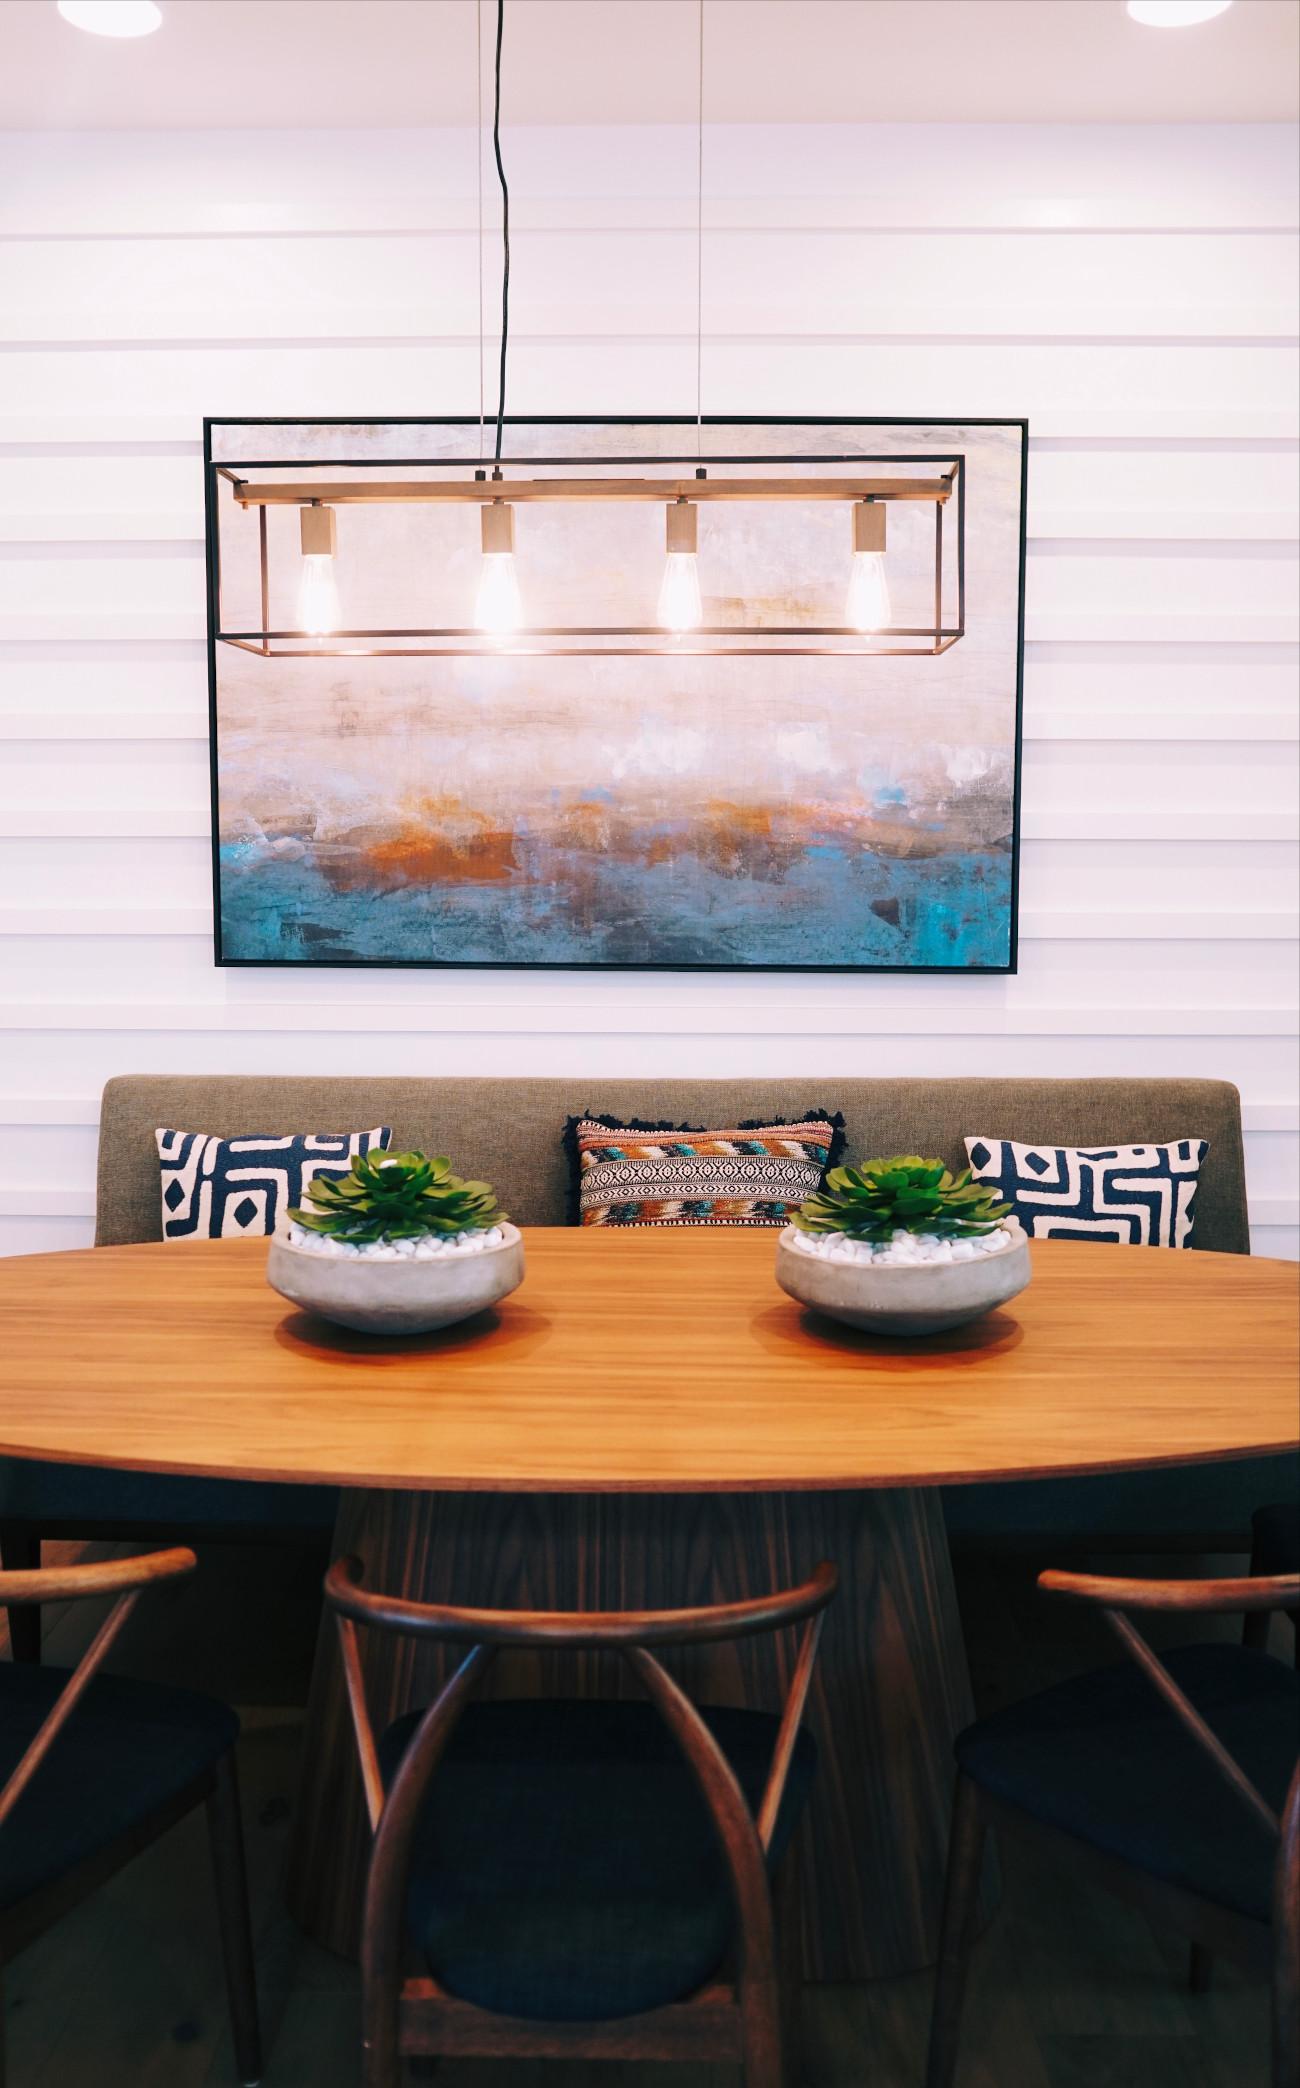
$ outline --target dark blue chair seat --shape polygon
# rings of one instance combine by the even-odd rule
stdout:
[[[1252,1519],[1253,1563],[1256,1572],[1264,1576],[1300,1572],[1300,1502],[1282,1502],[1257,1509]]]
[[[191,1477],[14,1458],[0,1461],[0,1518],[28,1521],[56,1536],[73,1523],[117,1523],[136,1528],[153,1524],[180,1531],[206,1526],[256,1530],[268,1525],[295,1530],[332,1528],[338,1492],[332,1488]]]
[[[734,1927],[727,1880],[710,1815],[678,1747],[650,1702],[551,1700],[473,1702],[467,1709],[432,1780],[415,1847],[407,1911],[412,1935],[440,1986],[461,1999],[503,2014],[537,2020],[610,2020],[669,2004],[695,1993],[721,1965]],[[700,1708],[703,1717],[731,1763],[752,1810],[761,1800],[778,1727],[776,1718],[746,1710]],[[770,1855],[775,1867],[807,1799],[816,1761],[815,1743],[801,1730]],[[421,1715],[415,1712],[391,1726],[380,1744],[380,1762],[389,1781]]]
[[[957,1737],[958,1766],[978,1786],[1042,1822],[1162,1880],[1253,1919],[1268,1922],[1276,1843],[1225,1781],[1139,1669],[1127,1665],[1084,1675],[978,1722]],[[1300,1678],[1281,1662],[1237,1645],[1209,1643],[1161,1656],[1168,1671],[1275,1811],[1280,1813],[1300,1747]]]
[[[158,1811],[217,1762],[236,1741],[240,1721],[229,1707],[203,1695],[112,1676],[94,1678],[0,1834],[0,1908],[8,1907],[69,1872]],[[0,1666],[0,1784],[2,1788],[69,1678],[66,1670],[7,1664]]]

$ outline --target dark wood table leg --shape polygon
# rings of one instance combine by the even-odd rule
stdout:
[[[340,1511],[337,1549],[362,1556],[370,1585],[419,1597],[540,1608],[672,1606],[740,1598],[803,1578],[822,1557],[840,1565],[841,1589],[827,1620],[809,1717],[820,1749],[819,1772],[802,1840],[805,1969],[811,1980],[842,1981],[896,1975],[933,1962],[938,1944],[956,1732],[973,1714],[939,1497],[924,1489],[765,1495],[522,1495],[349,1492]],[[291,1907],[306,1930],[336,1951],[352,1954],[368,1843],[342,1677],[331,1622],[324,1627],[313,1680],[302,1784],[287,1882]],[[677,1666],[690,1692],[706,1700],[777,1708],[787,1685],[794,1645],[766,1638],[698,1651]],[[372,1713],[378,1725],[432,1696],[447,1656],[386,1635],[363,1648]],[[627,1687],[620,1669],[593,1656],[502,1658],[492,1686],[503,1694],[572,1694]]]

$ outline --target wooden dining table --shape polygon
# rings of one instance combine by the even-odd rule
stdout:
[[[945,1858],[954,1737],[973,1709],[938,1488],[969,1483],[1184,1464],[1283,1450],[1298,1440],[1296,1267],[1264,1259],[1054,1241],[1032,1245],[1033,1282],[1020,1297],[965,1328],[913,1341],[879,1339],[807,1313],[776,1287],[772,1234],[748,1229],[527,1230],[524,1285],[493,1311],[434,1335],[378,1340],[297,1312],[266,1286],[264,1241],[133,1245],[0,1261],[0,1453],[158,1471],[341,1486],[336,1551],[359,1554],[370,1586],[449,1602],[544,1608],[680,1606],[742,1597],[801,1579],[823,1557],[841,1570],[809,1713],[820,1762],[801,1848],[804,1963],[810,1978],[856,1979],[902,1972],[933,1960]],[[288,1882],[290,1901],[304,1927],[339,1951],[354,1949],[368,1840],[340,1666],[329,1625],[318,1641]],[[690,1689],[711,1700],[775,1706],[788,1679],[791,1647],[758,1640],[699,1651],[681,1671]],[[366,1649],[367,1692],[377,1724],[430,1696],[443,1674],[440,1653],[388,1635]],[[593,1656],[502,1666],[501,1689],[582,1692],[618,1685]]]

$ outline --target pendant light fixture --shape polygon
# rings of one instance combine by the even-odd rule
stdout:
[[[312,636],[330,635],[338,630],[341,622],[335,564],[337,545],[336,515],[333,508],[313,502],[300,509],[301,574],[298,604],[298,626]]]
[[[698,506],[682,496],[666,507],[666,564],[658,604],[658,622],[666,631],[683,633],[697,629],[704,620],[697,562],[698,536]]]
[[[507,637],[518,631],[525,620],[515,558],[514,506],[503,498],[495,498],[481,508],[481,567],[475,603],[475,627],[490,637]],[[494,72],[493,149],[502,198],[502,299],[498,395],[492,480],[500,482],[505,407],[509,320],[510,248],[509,191],[501,152],[500,125],[504,0],[498,0]],[[482,307],[480,286],[480,430],[483,424],[482,371]],[[476,12],[481,50],[481,0]],[[479,137],[480,199],[482,146]],[[482,232],[480,200],[480,256]]]
[[[658,601],[657,620],[662,629],[679,636],[699,629],[704,617],[698,570],[698,506],[680,494],[666,509],[666,563]],[[704,0],[698,0],[696,297],[697,313],[696,392],[696,456],[702,456],[702,244],[704,37]],[[703,479],[706,473],[699,468],[697,477]]]
[[[855,503],[853,510],[852,559],[845,620],[849,627],[863,634],[874,634],[888,629],[893,618],[885,569],[886,511],[880,502],[868,498]]]
[[[523,609],[514,556],[514,508],[511,503],[497,499],[481,508],[481,568],[475,607],[475,624],[480,631],[492,636],[510,636],[522,626]]]
[[[501,323],[494,442],[489,452],[485,367],[483,169],[483,0],[477,0],[479,403],[478,465],[471,473],[454,441],[432,451],[395,432],[389,451],[377,425],[364,431],[365,457],[312,448],[295,477],[281,477],[267,461],[211,460],[211,519],[218,526],[222,484],[238,510],[257,514],[260,617],[242,616],[232,630],[223,615],[220,561],[213,562],[214,636],[261,656],[477,656],[498,648],[521,654],[940,656],[965,636],[966,471],[959,423],[950,448],[936,448],[933,428],[923,448],[873,450],[864,432],[830,445],[818,419],[790,453],[762,454],[715,417],[720,454],[705,460],[702,411],[705,0],[698,0],[695,458],[689,461],[681,416],[661,424],[676,431],[650,450],[639,472],[623,437],[602,457],[585,444],[553,456],[538,453],[536,436],[524,436],[521,455],[503,456],[509,334],[510,196],[500,141],[505,0],[496,3],[492,141],[502,209]],[[466,536],[479,509],[479,565],[458,618],[432,626],[416,607],[377,628],[357,627],[340,613],[336,573],[336,507],[357,504],[396,508],[423,503],[458,506]],[[516,513],[530,509],[524,541],[552,538],[555,506],[654,502],[665,514],[665,554],[654,621],[547,623],[541,603],[527,602],[517,569]],[[699,506],[715,508],[705,546],[716,558],[728,536],[729,504],[840,503],[851,531],[843,621],[827,619],[821,604],[844,586],[843,564],[821,578],[792,572],[767,602],[752,602],[744,579],[725,568],[706,603],[699,570]],[[272,556],[282,539],[267,527],[267,509],[283,504],[299,507],[301,563],[297,628],[272,629]],[[909,621],[895,624],[886,574],[886,510],[899,507],[895,558],[908,573]],[[793,562],[810,538],[794,527],[784,535]],[[932,581],[919,589],[926,561]],[[415,419],[410,428],[443,425]]]

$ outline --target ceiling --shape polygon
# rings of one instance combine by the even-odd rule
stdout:
[[[1129,20],[1122,0],[705,0],[705,105],[712,122],[995,121],[1279,121],[1300,114],[1300,7],[1295,0],[1240,0],[1208,25],[1176,31],[1147,29]],[[164,27],[146,40],[119,42],[86,34],[61,21],[52,0],[0,0],[0,128],[395,127],[468,123],[474,121],[476,0],[162,0]],[[506,0],[504,119],[510,123],[689,122],[696,113],[698,0]],[[495,27],[495,0],[483,0],[485,71]]]

